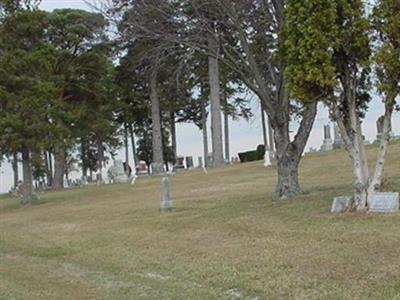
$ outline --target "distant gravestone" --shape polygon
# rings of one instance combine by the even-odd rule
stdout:
[[[175,168],[176,169],[183,169],[185,168],[184,163],[184,157],[177,157]]]
[[[343,148],[344,144],[340,131],[340,130],[337,124],[335,124],[334,127],[334,141],[333,148],[335,149],[339,149]]]
[[[198,166],[199,168],[203,168],[203,157],[198,157]]]
[[[184,159],[186,160],[186,165],[187,169],[192,169],[194,167],[193,158],[192,156],[188,156]]]
[[[170,181],[168,177],[164,177],[161,181],[161,212],[169,212],[174,211],[173,202],[171,197],[170,186]]]
[[[145,162],[141,161],[140,161],[137,167],[137,171],[138,175],[147,175],[148,173],[148,168]]]
[[[331,129],[330,125],[325,125],[324,128],[324,137],[323,144],[321,148],[322,151],[329,151],[333,150],[333,142],[331,138]]]
[[[125,172],[123,164],[121,160],[115,160],[113,165],[108,169],[107,174],[110,181],[114,183],[127,183],[129,180],[129,178]]]
[[[342,213],[346,211],[350,208],[352,201],[352,197],[346,196],[340,196],[342,197],[338,197],[334,198],[331,209],[331,213]]]
[[[399,193],[376,193],[373,197],[371,202],[370,205],[369,210],[370,212],[381,213],[391,213],[398,212],[399,210]]]
[[[268,150],[266,150],[264,156],[264,167],[272,166],[271,165],[270,154]]]

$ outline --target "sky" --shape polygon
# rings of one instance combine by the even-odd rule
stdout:
[[[249,122],[242,120],[234,121],[230,120],[230,137],[231,145],[230,149],[231,155],[236,157],[239,152],[254,150],[258,145],[263,143],[260,109],[258,101],[254,99],[251,104],[253,110],[254,116]],[[177,129],[177,134],[178,156],[193,156],[195,164],[197,164],[198,158],[203,153],[201,132],[195,125],[189,124],[178,124]],[[363,125],[363,129],[367,140],[374,141],[376,136],[376,121],[379,116],[383,114],[383,105],[377,95],[371,103]],[[323,126],[331,123],[329,119],[327,109],[320,105],[317,117],[306,148],[306,152],[311,148],[320,149],[323,139]],[[78,8],[90,10],[90,7],[82,0],[43,0],[40,8],[51,11],[56,8]],[[12,173],[10,164],[6,162],[0,167],[0,193],[7,192],[12,185]],[[393,130],[396,135],[400,135],[400,113],[395,113],[393,119]],[[117,158],[122,159],[124,150],[121,148]],[[293,124],[291,130],[296,131],[296,124]],[[134,158],[130,157],[131,165]],[[209,144],[211,148],[211,140]],[[94,2],[89,0],[88,2]]]

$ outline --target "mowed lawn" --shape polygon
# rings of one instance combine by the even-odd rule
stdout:
[[[230,166],[210,171],[207,176],[201,171],[181,172],[172,178],[172,192],[177,212],[164,214],[159,213],[160,178],[140,178],[135,185],[117,185],[85,188],[41,195],[41,200],[27,208],[18,207],[18,199],[0,198],[0,299],[234,299],[400,299],[400,214],[386,215],[333,215],[328,212],[333,196],[351,194],[351,176],[350,161],[344,151],[306,155],[301,165],[301,180],[305,195],[278,203],[271,202],[276,180],[275,167],[265,169],[260,162]],[[400,191],[400,143],[391,144],[386,171],[385,190]],[[374,159],[376,149],[369,147],[369,156]]]

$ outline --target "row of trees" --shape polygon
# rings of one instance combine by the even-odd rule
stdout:
[[[273,130],[278,172],[276,199],[297,195],[300,191],[298,176],[299,163],[315,119],[318,101],[325,103],[331,111],[331,117],[338,125],[353,163],[354,187],[354,209],[365,211],[375,192],[381,190],[384,164],[390,135],[392,115],[399,92],[400,67],[400,4],[395,0],[378,0],[373,5],[363,0],[308,1],[300,0],[216,0],[212,1],[202,0],[114,0],[107,11],[109,18],[118,24],[120,38],[131,47],[146,45],[145,50],[138,57],[141,62],[146,61],[149,70],[147,80],[151,83],[153,115],[156,119],[158,102],[157,95],[160,70],[172,60],[183,62],[182,68],[189,68],[188,76],[206,76],[198,69],[190,69],[194,56],[208,61],[208,83],[211,105],[212,133],[214,160],[217,164],[222,160],[222,150],[220,102],[227,82],[240,86],[258,96]],[[384,130],[374,174],[369,173],[361,126],[374,88],[382,94],[385,110],[383,118]],[[288,127],[293,120],[299,120],[298,130],[292,138]],[[201,65],[193,64],[198,68],[206,66],[205,62]],[[187,79],[180,79],[184,85]]]
[[[389,137],[391,119],[399,90],[399,4],[394,0],[377,0],[372,13],[365,11],[366,1],[358,0],[313,1],[293,0],[168,0],[110,0],[108,7],[98,14],[74,10],[57,10],[51,13],[42,12],[30,1],[2,0],[0,32],[0,106],[0,147],[3,153],[12,157],[22,152],[25,182],[31,182],[30,159],[44,157],[48,169],[53,165],[48,159],[54,156],[53,188],[61,188],[67,155],[78,145],[83,172],[102,169],[106,153],[118,146],[118,138],[121,134],[126,145],[130,135],[133,144],[135,135],[139,137],[138,152],[133,146],[133,156],[152,164],[153,174],[162,173],[166,163],[176,161],[176,122],[193,122],[203,131],[204,157],[208,158],[207,107],[210,103],[212,154],[212,165],[218,166],[224,163],[223,131],[229,137],[227,116],[248,118],[251,114],[246,101],[236,95],[250,93],[257,96],[268,117],[276,155],[278,179],[275,199],[295,196],[301,192],[298,175],[299,164],[316,116],[318,102],[324,102],[330,109],[332,119],[337,122],[353,163],[356,210],[366,210],[371,196],[381,188],[383,168]],[[361,125],[374,85],[383,96],[385,105],[384,130],[375,174],[370,177],[366,159]],[[106,31],[109,25],[118,30],[111,41]],[[294,120],[300,125],[293,135],[289,129]],[[229,159],[229,145],[225,145],[225,159]]]
[[[360,211],[366,210],[375,193],[381,189],[385,159],[390,138],[392,116],[400,90],[400,2],[396,0],[377,0],[372,10],[367,1],[358,0],[352,1],[293,1],[288,2],[286,17],[287,23],[283,31],[284,39],[283,45],[286,61],[285,73],[288,79],[288,84],[291,95],[304,103],[312,103],[323,102],[329,107],[332,119],[336,121],[353,164],[353,173],[355,190],[353,208]],[[371,98],[371,87],[375,87],[381,96],[384,105],[383,130],[374,172],[370,173],[368,166],[362,129],[362,121]]]
[[[0,156],[8,157],[13,164],[16,186],[18,181],[18,161],[22,156],[24,190],[23,204],[30,204],[32,197],[32,180],[46,177],[46,181],[54,189],[63,189],[63,180],[71,171],[71,166],[78,161],[84,177],[88,177],[88,173],[97,172],[99,182],[103,181],[100,174],[109,154],[114,155],[115,150],[123,144],[128,152],[128,142],[130,138],[135,164],[140,159],[152,166],[153,173],[162,173],[169,163],[175,164],[177,153],[176,122],[193,122],[204,132],[205,156],[208,157],[207,114],[209,87],[203,82],[208,69],[202,66],[202,55],[186,56],[186,62],[179,61],[182,56],[171,56],[154,72],[142,54],[150,49],[148,44],[140,42],[131,43],[125,39],[111,40],[108,30],[110,23],[102,14],[70,9],[62,9],[47,13],[38,9],[39,1],[21,1],[1,0],[0,8]],[[228,117],[250,117],[251,113],[246,100],[233,97],[240,89],[239,84],[233,88],[227,81],[224,90],[224,100],[217,109],[225,111],[226,159],[229,159],[229,132]],[[121,21],[119,28],[122,37],[128,32]],[[193,91],[200,85],[202,90],[200,94]],[[216,165],[223,162],[214,159]]]

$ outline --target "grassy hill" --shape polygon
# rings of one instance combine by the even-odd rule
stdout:
[[[301,166],[301,179],[304,195],[275,204],[271,202],[276,180],[274,167],[265,169],[260,162],[229,166],[205,174],[200,171],[182,172],[172,178],[172,192],[177,212],[169,214],[159,214],[159,178],[140,178],[135,185],[117,185],[79,189],[41,195],[41,200],[31,207],[19,208],[18,199],[0,199],[0,299],[233,299],[400,299],[400,215],[330,215],[329,210],[333,196],[351,194],[351,175],[350,162],[344,150],[306,155]],[[400,191],[400,143],[391,144],[386,173],[385,190]],[[373,160],[376,150],[372,147],[367,151]]]

